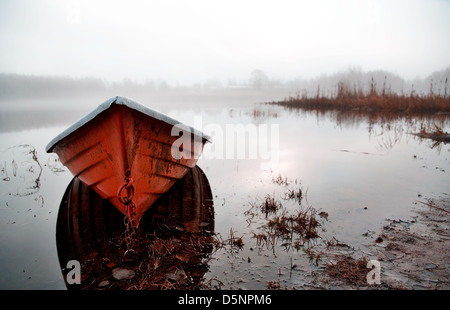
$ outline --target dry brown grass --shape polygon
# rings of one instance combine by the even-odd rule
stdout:
[[[367,260],[364,256],[357,260],[350,257],[343,257],[342,259],[336,262],[331,264],[327,266],[329,276],[345,281],[350,284],[355,285],[363,285],[367,284],[366,276],[368,272],[367,265]]]
[[[276,102],[269,102],[269,104],[274,104],[281,105],[293,108],[299,108],[315,110],[346,110],[366,112],[407,113],[405,114],[450,112],[450,97],[445,93],[444,95],[432,93],[432,87],[427,95],[419,95],[413,91],[409,94],[400,94],[389,92],[384,86],[381,92],[377,91],[373,85],[370,91],[366,93],[361,89],[351,88],[341,81],[337,87],[337,94],[331,97],[323,96],[318,92],[316,96],[309,98],[306,94],[291,96],[284,100]]]

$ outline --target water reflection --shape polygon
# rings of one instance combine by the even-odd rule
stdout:
[[[344,129],[359,129],[362,124],[366,125],[366,129],[369,134],[369,139],[376,139],[377,149],[381,152],[389,152],[394,146],[398,144],[404,139],[408,140],[412,138],[416,139],[420,141],[425,140],[428,148],[436,149],[439,153],[443,144],[447,144],[447,141],[427,141],[424,136],[419,135],[422,130],[430,131],[434,128],[438,128],[442,129],[448,127],[450,119],[448,114],[444,113],[430,114],[404,114],[388,112],[368,112],[353,110],[337,110],[315,109],[308,109],[286,106],[279,106],[265,103],[260,105],[247,115],[252,115],[254,123],[266,122],[272,119],[283,118],[282,111],[287,112],[288,115],[294,115],[298,118],[305,119],[316,117],[317,124],[333,122],[337,128]]]
[[[108,202],[102,199],[78,179],[74,178],[68,187],[62,199],[57,221],[57,247],[60,265],[67,289],[192,289],[201,287],[204,275],[209,269],[208,261],[213,248],[214,216],[212,193],[207,177],[197,165],[184,178],[180,180],[145,213],[135,236],[137,242],[132,250],[131,256],[124,239],[125,231],[122,214]],[[76,279],[75,269],[67,262],[73,260],[79,261],[81,266],[80,279],[82,284],[73,284]]]

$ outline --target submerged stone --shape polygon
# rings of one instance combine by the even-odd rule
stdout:
[[[112,270],[112,275],[115,279],[120,280],[131,279],[135,276],[135,272],[132,270],[124,268],[120,268],[120,267]]]

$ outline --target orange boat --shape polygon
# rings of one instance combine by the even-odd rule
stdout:
[[[72,174],[100,195],[101,198],[110,201],[116,208],[130,219],[132,226],[137,227],[142,216],[160,196],[169,190],[176,181],[184,177],[196,164],[203,150],[204,144],[211,140],[208,136],[169,117],[153,110],[127,98],[117,96],[110,99],[53,139],[46,147],[47,153],[54,152],[59,156],[61,162],[70,170]]]

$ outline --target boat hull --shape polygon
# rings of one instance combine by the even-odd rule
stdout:
[[[184,177],[189,170],[195,166],[207,139],[191,132],[182,133],[185,139],[189,134],[189,144],[183,143],[178,149],[184,155],[177,159],[173,155],[173,147],[180,135],[173,135],[174,121],[168,122],[164,119],[159,119],[117,100],[109,103],[108,107],[77,128],[49,147],[47,151],[57,153],[61,161],[72,173],[76,177],[99,194],[101,198],[110,201],[122,214],[128,214],[122,199],[119,199],[120,189],[126,185],[128,169],[134,190],[132,201],[135,207],[134,219],[136,227],[144,213],[160,196],[169,190],[176,181]],[[126,192],[120,196],[127,196]]]
[[[118,240],[122,240],[125,233],[126,228],[123,224],[123,215],[106,200],[102,199],[99,195],[75,176],[62,197],[57,218],[56,233],[56,242],[58,257],[62,273],[67,289],[89,289],[96,288],[103,279],[111,279],[111,269],[104,263],[119,264],[124,260],[124,249],[120,250],[121,244]],[[205,236],[210,236],[214,231],[214,209],[212,193],[207,177],[199,167],[195,166],[181,179],[176,182],[172,188],[159,198],[148,212],[142,217],[139,230],[135,232],[140,241],[134,250],[140,253],[147,253],[143,257],[152,260],[148,252],[148,245],[155,241],[170,242],[175,238],[179,240],[191,240],[194,234]],[[198,257],[206,257],[212,249],[203,243],[202,247],[195,248],[189,269],[192,275],[202,276],[208,269],[204,267],[204,261]],[[81,279],[81,285],[75,285],[67,282],[71,269],[66,268],[68,262],[76,259],[83,267]],[[177,259],[176,255],[181,253],[176,252],[165,255],[165,261],[184,262]],[[136,270],[140,269],[141,260],[127,262],[127,267]],[[167,270],[158,268],[159,272],[170,272],[175,267],[169,264]]]

